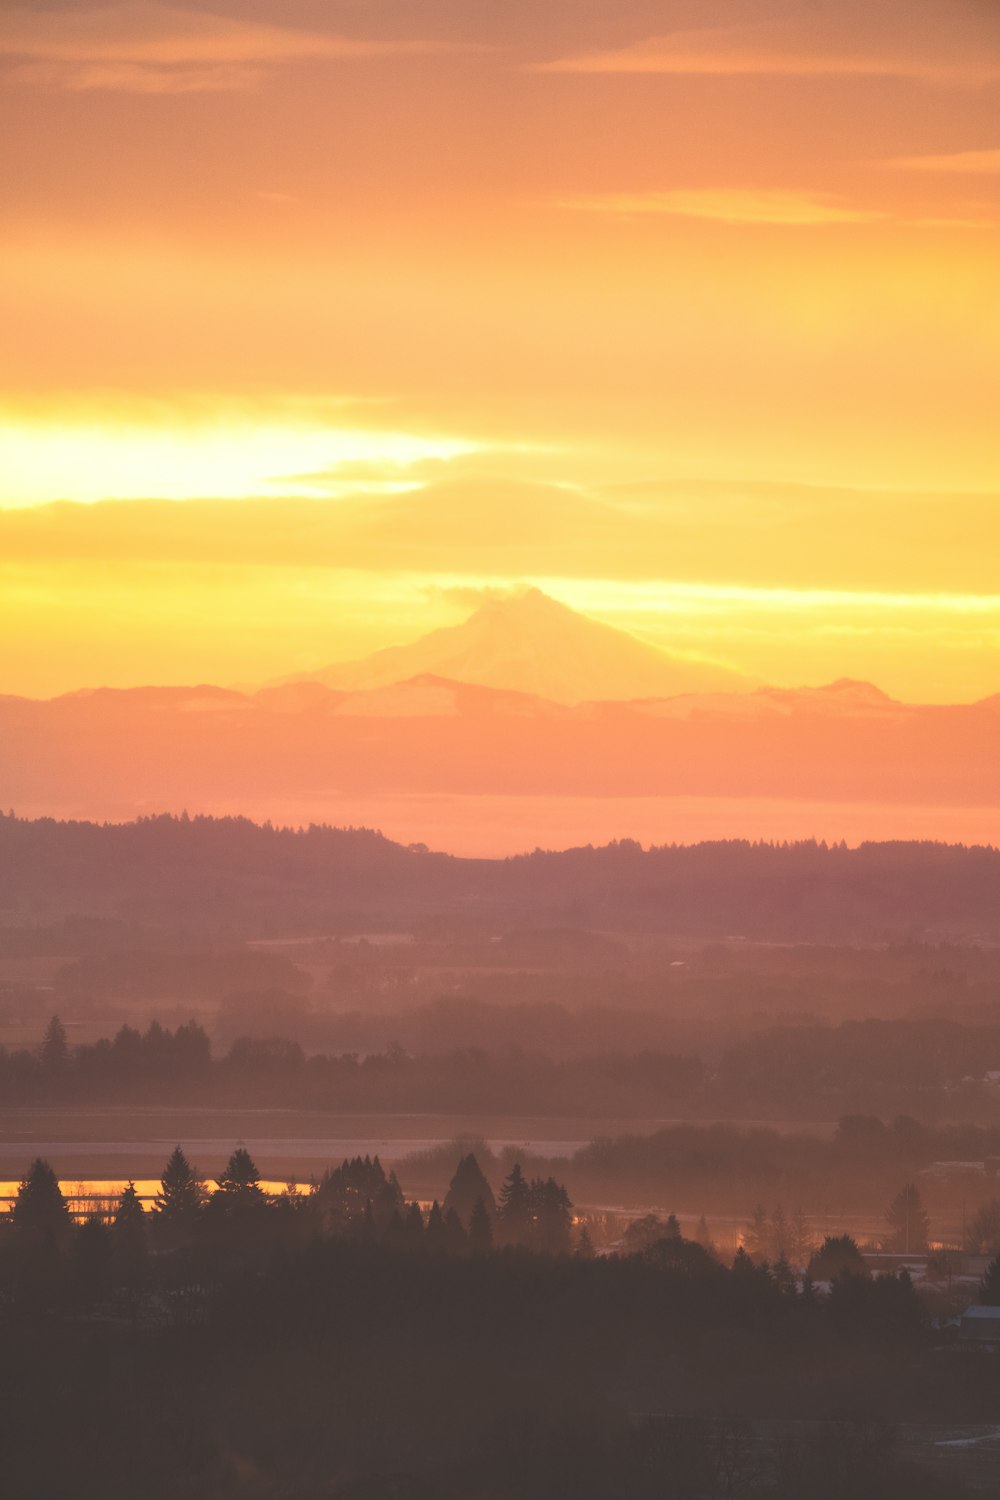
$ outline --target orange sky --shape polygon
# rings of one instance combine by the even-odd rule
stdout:
[[[616,0],[420,0],[230,0],[205,6],[37,0],[0,9],[0,329],[0,692],[50,694],[97,682],[252,681],[362,653],[462,617],[483,587],[535,581],[566,602],[645,636],[783,683],[867,676],[898,696],[946,702],[1000,692],[1000,9],[992,0]]]

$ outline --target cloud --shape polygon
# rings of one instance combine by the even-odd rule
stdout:
[[[995,149],[975,150],[941,154],[893,158],[881,164],[887,167],[913,171],[934,172],[963,175],[1000,175],[1000,148]]]
[[[873,7],[875,23],[863,21],[859,15],[839,29],[807,19],[742,26],[682,31],[640,40],[621,48],[577,54],[534,65],[532,71],[559,74],[642,74],[730,76],[894,77],[955,84],[983,84],[1000,78],[1000,56],[994,47],[977,47],[967,29],[935,27],[931,10],[920,27],[885,25]]]
[[[72,91],[105,90],[157,94],[239,90],[254,86],[266,66],[305,60],[354,60],[455,51],[455,45],[417,40],[371,40],[235,19],[196,10],[176,10],[152,0],[129,4],[57,13],[12,6],[0,11],[0,58],[12,63],[7,75],[12,81],[31,86]]]
[[[709,220],[727,224],[766,225],[797,227],[878,221],[887,217],[882,213],[844,205],[829,196],[784,190],[722,189],[683,189],[666,191],[578,195],[557,199],[557,206],[565,209],[614,215],[666,215]]]

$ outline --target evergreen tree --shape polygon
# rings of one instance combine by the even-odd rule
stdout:
[[[497,1209],[492,1190],[480,1167],[474,1154],[470,1153],[459,1161],[443,1204],[445,1215],[450,1208],[455,1210],[464,1225],[468,1226],[477,1201],[482,1201],[485,1209],[491,1220],[496,1217]]]
[[[111,1231],[115,1274],[121,1284],[134,1290],[143,1279],[147,1260],[147,1243],[145,1215],[133,1182],[129,1181],[119,1201]]]
[[[1000,1253],[988,1264],[979,1288],[979,1303],[991,1306],[1000,1306]]]
[[[428,1215],[425,1233],[425,1244],[429,1250],[438,1251],[447,1249],[447,1237],[445,1227],[445,1221],[438,1201],[434,1200]]]
[[[245,1147],[236,1147],[224,1170],[217,1180],[217,1192],[215,1197],[234,1204],[258,1204],[264,1201],[264,1193],[260,1186],[260,1173]]]
[[[681,1229],[679,1221],[674,1213],[669,1213],[663,1229],[663,1237],[677,1239],[681,1238]]]
[[[533,1218],[533,1210],[529,1186],[523,1175],[520,1163],[515,1163],[509,1175],[501,1187],[498,1211],[499,1226],[502,1243],[508,1245],[525,1245],[529,1240]]]
[[[12,1224],[22,1242],[38,1246],[57,1246],[67,1238],[71,1225],[69,1210],[55,1174],[48,1162],[41,1158],[36,1158],[19,1187],[11,1213]]]
[[[572,1205],[564,1187],[551,1177],[545,1181],[539,1180],[533,1182],[530,1188],[533,1204],[533,1231],[530,1242],[534,1248],[550,1254],[566,1254],[570,1249],[573,1218]]]
[[[154,1212],[162,1225],[171,1230],[188,1230],[193,1227],[204,1204],[206,1196],[204,1186],[197,1171],[189,1162],[181,1147],[177,1144],[163,1171],[160,1192],[154,1200]]]
[[[58,1015],[53,1015],[46,1029],[40,1049],[40,1058],[43,1068],[50,1072],[60,1071],[66,1066],[69,1056],[66,1030]]]
[[[469,1247],[472,1252],[478,1254],[486,1253],[492,1248],[493,1240],[491,1220],[485,1204],[480,1197],[475,1203],[470,1218],[468,1236]]]
[[[413,1201],[408,1207],[403,1221],[404,1237],[407,1248],[417,1250],[421,1248],[425,1241],[425,1231],[423,1218],[419,1203]]]
[[[849,1234],[838,1236],[827,1236],[819,1250],[815,1251],[810,1259],[807,1271],[808,1279],[833,1282],[845,1273],[865,1278],[869,1277],[870,1272],[856,1242]]]
[[[794,1297],[797,1293],[797,1284],[789,1262],[784,1255],[780,1255],[772,1267],[772,1276],[775,1287],[782,1295]]]
[[[577,1240],[576,1253],[577,1257],[584,1260],[593,1260],[596,1254],[592,1239],[587,1225],[583,1224],[580,1229]]]
[[[918,1254],[927,1250],[930,1222],[917,1187],[914,1183],[908,1183],[900,1192],[889,1206],[886,1217],[890,1232],[884,1241],[884,1248],[898,1254]]]

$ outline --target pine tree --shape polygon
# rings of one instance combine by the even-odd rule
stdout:
[[[12,1224],[20,1239],[33,1245],[58,1245],[67,1237],[71,1223],[68,1206],[59,1186],[55,1173],[47,1161],[37,1157],[19,1187],[11,1213]]]
[[[40,1049],[40,1060],[46,1071],[54,1072],[63,1069],[68,1061],[69,1053],[66,1030],[58,1015],[53,1015],[46,1029]]]
[[[679,1221],[674,1213],[669,1213],[663,1229],[663,1237],[677,1239],[681,1238],[681,1229]]]
[[[498,1212],[499,1225],[502,1242],[508,1245],[525,1245],[529,1239],[533,1218],[531,1193],[519,1163],[515,1163],[510,1173],[501,1188]]]
[[[898,1254],[918,1254],[927,1250],[930,1222],[917,1187],[914,1183],[908,1183],[900,1192],[887,1209],[886,1218],[890,1231],[884,1242],[884,1248]]]
[[[485,1204],[481,1198],[476,1200],[470,1218],[468,1235],[469,1247],[473,1254],[483,1254],[492,1249],[493,1241],[491,1220]]]
[[[587,1225],[583,1224],[580,1229],[577,1241],[576,1254],[578,1258],[585,1260],[593,1260],[596,1254],[592,1239]]]
[[[119,1201],[111,1231],[115,1273],[120,1283],[132,1289],[136,1288],[143,1278],[147,1260],[147,1243],[145,1215],[133,1182],[129,1181]]]
[[[260,1174],[245,1147],[236,1147],[223,1172],[217,1179],[217,1196],[234,1203],[255,1204],[263,1201],[264,1195],[260,1185]]]
[[[979,1302],[984,1305],[995,1306],[1000,1306],[1000,1253],[987,1266],[979,1290]]]
[[[407,1248],[415,1250],[422,1248],[425,1240],[425,1231],[423,1218],[419,1203],[413,1201],[408,1207],[403,1220],[404,1237]]]
[[[715,1247],[706,1217],[703,1213],[699,1218],[695,1231],[694,1240],[710,1254],[715,1254]]]
[[[425,1233],[425,1243],[428,1249],[434,1251],[440,1251],[447,1248],[447,1238],[444,1218],[438,1201],[434,1200],[428,1215]]]
[[[492,1190],[474,1154],[470,1153],[459,1161],[445,1198],[443,1207],[446,1215],[449,1209],[454,1209],[464,1225],[468,1226],[477,1200],[481,1200],[490,1219],[496,1218],[497,1208]]]
[[[203,1183],[196,1169],[189,1162],[181,1147],[177,1144],[164,1169],[161,1181],[161,1189],[154,1201],[154,1211],[164,1226],[183,1228],[188,1228],[195,1223],[204,1204],[206,1195]]]

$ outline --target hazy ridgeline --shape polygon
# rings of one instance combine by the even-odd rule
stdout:
[[[162,1172],[161,1138],[267,1140],[261,1173],[315,1180],[315,1191],[263,1195],[253,1162],[200,1159],[220,1186],[207,1200],[193,1178],[187,1221],[171,1224],[124,1196],[80,1223],[12,1214],[0,1220],[0,1428],[14,1495],[131,1497],[138,1472],[150,1497],[401,1500],[778,1500],[961,1496],[976,1466],[922,1436],[936,1424],[993,1422],[999,1376],[996,1360],[959,1349],[950,1322],[978,1295],[982,1266],[1000,1247],[1000,856],[991,850],[908,844],[843,848],[726,844],[644,851],[631,843],[502,861],[464,861],[396,845],[367,830],[280,831],[239,820],[156,818],[121,827],[0,819],[0,1107],[8,1177],[25,1172],[30,1140],[64,1181]],[[398,1138],[402,1122],[442,1141],[380,1163],[318,1160],[320,1142],[361,1129]],[[838,1280],[845,1233],[872,1253],[909,1255],[920,1279],[871,1277],[852,1243],[848,1279]],[[457,1190],[455,1136],[476,1159]],[[516,1174],[522,1222],[504,1218]]]

